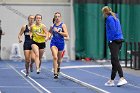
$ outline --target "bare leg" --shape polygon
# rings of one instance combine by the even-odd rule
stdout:
[[[42,59],[42,57],[44,53],[44,49],[39,49],[39,61],[40,59],[39,69],[41,67]]]
[[[30,72],[33,72],[33,64],[35,60],[35,55],[33,51],[31,49],[31,59],[30,68]]]
[[[36,44],[32,44],[32,49],[35,55],[35,61],[37,72],[38,75],[40,71],[38,70],[40,69],[39,66],[40,62],[39,57],[39,48]]]
[[[55,75],[59,74],[57,73],[58,63],[57,64],[58,60],[58,56],[57,58],[58,51],[57,47],[53,46],[52,45],[51,49],[53,57],[53,65],[54,71],[54,75]],[[54,78],[55,78],[55,77],[54,76]]]
[[[57,64],[58,62],[58,67],[57,71],[59,74],[60,70],[60,65],[62,61],[62,52],[64,51],[59,51],[58,54],[58,60]]]
[[[27,77],[29,73],[29,69],[30,57],[30,50],[24,50],[25,62],[26,74]]]

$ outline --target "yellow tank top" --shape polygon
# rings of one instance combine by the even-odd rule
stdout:
[[[42,28],[43,26],[43,24],[40,24],[38,27],[35,23],[32,27],[33,41],[38,42],[36,43],[41,43],[45,42],[45,37],[37,35],[36,31],[37,32],[38,32],[42,34],[44,34],[45,33]]]

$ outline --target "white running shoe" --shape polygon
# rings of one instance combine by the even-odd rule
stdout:
[[[39,67],[37,70],[37,74],[39,74],[41,69]]]
[[[115,86],[114,81],[112,80],[110,80],[106,82],[105,85],[106,86]]]
[[[120,79],[117,85],[117,87],[119,87],[128,83],[127,82],[124,78],[122,79]]]

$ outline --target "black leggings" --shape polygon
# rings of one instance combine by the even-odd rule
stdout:
[[[111,76],[111,80],[114,80],[116,76],[117,71],[118,73],[120,78],[123,77],[123,73],[122,68],[119,62],[119,57],[118,59],[119,52],[122,46],[122,42],[120,43],[118,43],[114,41],[111,43],[109,43],[109,47],[111,54],[111,59],[112,69]]]

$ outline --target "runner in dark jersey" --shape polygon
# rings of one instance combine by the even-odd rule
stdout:
[[[32,66],[35,55],[34,54],[32,51],[31,44],[30,33],[29,35],[30,27],[33,25],[34,21],[34,16],[33,15],[29,15],[28,20],[28,25],[23,25],[20,32],[18,36],[19,42],[20,44],[22,41],[22,36],[24,33],[24,42],[23,47],[25,59],[25,64],[26,72],[26,76],[30,75],[29,74],[29,66],[30,68],[31,73],[33,70],[33,66]]]

